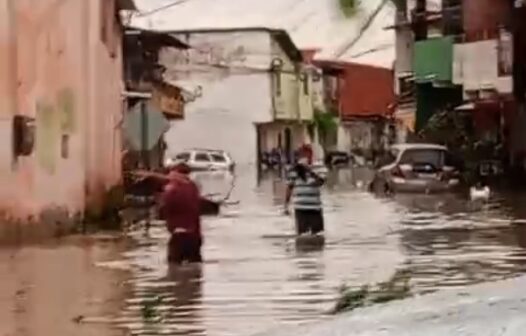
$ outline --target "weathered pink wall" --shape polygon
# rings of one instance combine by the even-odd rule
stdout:
[[[96,0],[0,0],[0,49],[9,51],[0,53],[0,141],[7,141],[11,135],[2,126],[2,120],[9,122],[15,112],[36,118],[36,142],[33,155],[21,158],[14,166],[5,163],[13,161],[11,157],[0,150],[0,183],[0,211],[6,212],[8,217],[25,218],[31,215],[37,216],[47,210],[66,210],[71,214],[80,212],[91,202],[97,202],[105,190],[120,181],[120,132],[119,123],[122,115],[121,82],[122,59],[119,51],[113,58],[101,38],[101,17],[100,3],[113,7],[112,1]],[[63,135],[69,135],[68,157],[61,157],[61,140]],[[16,43],[9,44],[9,32],[16,33]],[[13,9],[11,14],[6,10],[10,1]],[[11,99],[16,91],[16,100]],[[3,74],[7,70],[12,76]]]

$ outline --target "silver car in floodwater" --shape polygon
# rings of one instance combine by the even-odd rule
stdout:
[[[428,193],[444,192],[453,190],[460,185],[460,164],[444,146],[433,144],[399,144],[391,147],[387,152],[386,156],[381,160],[380,167],[376,172],[373,180],[370,186],[370,190],[376,193],[405,192]]]

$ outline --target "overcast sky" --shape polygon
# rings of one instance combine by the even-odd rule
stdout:
[[[354,43],[360,30],[371,15],[384,0],[361,0],[360,9],[352,19],[344,17],[338,7],[339,0],[135,0],[142,14],[175,2],[179,4],[145,16],[135,18],[133,24],[141,27],[160,30],[189,30],[209,28],[261,27],[278,28],[287,30],[299,49],[314,48],[322,49],[317,58],[349,61],[386,67],[391,67],[394,60],[394,32],[383,28],[394,24],[394,7],[389,3],[384,6],[363,36]]]

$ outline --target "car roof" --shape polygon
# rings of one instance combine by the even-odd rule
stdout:
[[[188,149],[184,151],[186,152],[197,151],[201,152],[214,153],[225,153],[226,155],[226,151],[222,150],[211,149],[195,148],[191,148],[193,149]]]
[[[447,147],[446,147],[442,145],[427,143],[409,143],[405,144],[398,144],[391,146],[392,149],[396,149],[402,151],[414,149],[421,149],[442,150],[447,150]]]

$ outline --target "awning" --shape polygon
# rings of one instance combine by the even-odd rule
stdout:
[[[178,87],[182,92],[182,94],[185,99],[189,98],[193,98],[194,99],[201,96],[202,92],[202,86],[197,84],[198,83],[191,81],[166,79],[166,77],[163,81],[168,84],[172,86]]]

